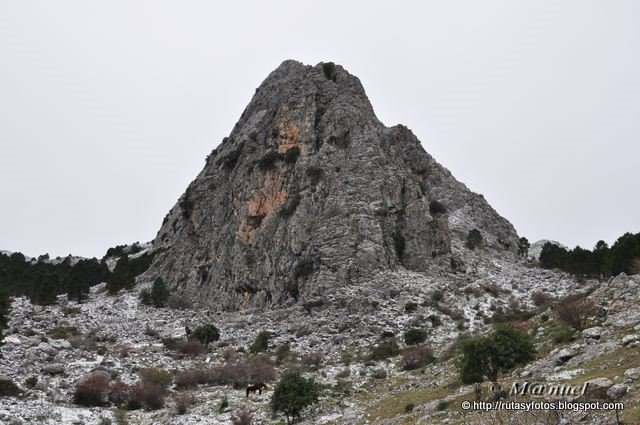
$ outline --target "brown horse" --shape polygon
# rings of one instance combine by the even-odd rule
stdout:
[[[246,397],[249,397],[250,392],[255,394],[256,390],[261,396],[262,390],[262,389],[266,389],[267,385],[261,382],[259,382],[254,384],[247,387],[246,390]]]

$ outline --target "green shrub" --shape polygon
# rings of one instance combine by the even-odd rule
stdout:
[[[289,373],[284,375],[274,390],[271,401],[271,407],[274,413],[283,412],[289,424],[294,420],[299,417],[303,409],[317,402],[320,392],[320,386],[311,379],[306,379],[295,373]]]
[[[269,170],[275,168],[277,161],[282,160],[282,154],[281,154],[274,150],[269,150],[271,151],[266,152],[260,160],[258,160],[258,168],[264,171]]]
[[[193,211],[194,206],[194,202],[192,198],[191,186],[189,186],[182,197],[179,202],[179,206],[182,212],[183,219],[189,219]]]
[[[483,382],[485,377],[495,383],[500,372],[506,372],[519,365],[525,364],[534,359],[535,351],[532,337],[510,326],[500,326],[490,336],[478,337],[465,340],[462,344],[463,357],[459,364],[460,376],[463,383]]]
[[[550,333],[550,336],[553,342],[557,344],[569,342],[573,340],[575,331],[568,326],[563,325],[557,328]]]
[[[223,397],[218,407],[218,414],[222,414],[229,406],[228,398],[226,396],[224,397]]]
[[[298,157],[300,154],[300,148],[296,146],[293,146],[286,151],[284,155],[284,159],[286,163],[294,163],[297,161]]]
[[[264,330],[259,332],[249,349],[251,353],[267,352],[268,348],[269,342],[271,336],[269,332]]]
[[[383,369],[377,369],[373,371],[371,376],[375,379],[386,379],[388,375],[387,376],[387,372]]]
[[[166,307],[170,294],[169,290],[166,285],[164,281],[160,276],[154,282],[151,291],[151,298],[152,302],[155,307]]]
[[[434,200],[430,202],[429,207],[430,213],[431,215],[446,214],[447,210],[445,205],[439,201],[435,200]]]
[[[294,279],[305,278],[313,273],[313,260],[310,258],[304,258],[299,260],[295,267],[293,275]]]
[[[22,392],[18,386],[11,380],[2,376],[0,379],[0,397],[14,397],[19,396]]]
[[[424,329],[413,328],[408,330],[404,334],[404,340],[407,345],[417,345],[422,343],[427,339],[427,333]]]
[[[54,339],[69,339],[70,337],[79,335],[80,333],[75,326],[57,326],[46,332],[48,336]]]
[[[114,413],[114,417],[117,425],[128,425],[127,414],[127,410],[123,408],[118,408]]]
[[[449,402],[445,400],[439,400],[436,406],[436,410],[438,411],[442,411],[447,409],[449,406],[450,402]]]
[[[409,413],[413,411],[415,407],[415,404],[413,403],[409,403],[407,404],[406,404],[404,409],[405,413]]]
[[[444,294],[443,291],[439,290],[435,290],[431,295],[431,301],[435,303],[441,302],[444,298]]]
[[[316,186],[322,178],[324,174],[324,173],[323,169],[317,166],[309,166],[306,171],[306,175],[309,177],[312,186]]]
[[[382,360],[400,355],[400,350],[397,343],[394,339],[388,339],[390,340],[383,341],[373,348],[369,356],[369,360],[376,361]]]
[[[466,240],[465,246],[470,249],[473,250],[481,246],[483,242],[483,238],[482,235],[478,229],[472,229],[468,234]]]
[[[411,313],[416,311],[418,307],[418,304],[414,302],[410,302],[405,305],[404,309],[406,313]]]
[[[292,216],[297,208],[301,200],[301,197],[298,193],[293,196],[289,197],[279,212],[279,215],[286,218]]]
[[[138,297],[141,303],[141,304],[149,306],[153,304],[153,302],[150,289],[145,288],[141,290]]]
[[[169,337],[162,339],[162,342],[165,348],[169,350],[176,350],[180,347],[183,342],[183,340],[179,338]]]
[[[324,76],[329,80],[336,82],[337,75],[336,68],[335,64],[332,62],[322,63],[322,68]]]
[[[31,376],[25,380],[25,386],[29,388],[33,388],[37,385],[38,381],[38,377],[36,376]]]
[[[190,337],[199,341],[206,346],[211,342],[219,340],[220,334],[218,328],[211,324],[209,324],[200,326],[193,331]]]
[[[404,255],[406,244],[405,239],[400,230],[396,230],[393,235],[394,247],[398,259],[402,259]]]
[[[173,375],[169,372],[163,369],[156,368],[151,367],[139,370],[139,375],[143,383],[157,385],[163,388],[167,388],[173,381]]]
[[[284,344],[279,346],[276,350],[276,360],[277,364],[281,364],[285,362],[289,357],[291,354],[291,349],[290,344],[286,343]]]
[[[525,258],[527,257],[530,246],[530,244],[527,238],[522,236],[519,240],[518,247],[518,252],[520,256]]]

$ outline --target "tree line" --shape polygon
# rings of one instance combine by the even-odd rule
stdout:
[[[614,276],[621,273],[632,274],[640,273],[640,234],[624,233],[610,248],[605,241],[598,241],[592,251],[577,246],[573,249],[569,250],[551,243],[546,243],[543,247],[539,258],[541,266],[548,269],[559,269],[577,276],[598,278]]]
[[[0,254],[0,286],[8,296],[26,296],[35,304],[44,305],[55,304],[58,295],[66,294],[70,300],[81,302],[85,299],[91,287],[102,282],[106,282],[109,293],[115,294],[121,289],[127,289],[133,287],[136,277],[147,269],[151,263],[154,254],[146,253],[131,259],[126,253],[120,257],[114,269],[110,271],[105,258],[101,260],[94,259],[83,259],[75,263],[68,257],[61,262],[55,263],[45,261],[48,257],[42,257],[35,261],[27,260],[22,253],[14,253],[10,255]],[[2,325],[2,319],[0,315],[0,328]]]

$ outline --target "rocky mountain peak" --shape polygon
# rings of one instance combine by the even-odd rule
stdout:
[[[393,273],[403,269],[425,274],[464,269],[465,258],[481,255],[515,259],[517,235],[511,224],[492,209],[482,196],[468,190],[424,150],[419,140],[405,126],[386,127],[378,120],[358,78],[349,74],[343,67],[329,63],[307,66],[292,60],[284,61],[260,86],[231,133],[208,157],[204,168],[168,214],[153,244],[157,254],[144,279],[161,276],[178,292],[215,309],[234,310],[247,307],[268,307],[327,295],[339,289],[384,277],[379,284],[393,286]],[[477,229],[482,237],[482,246],[472,252],[464,244],[470,230]]]

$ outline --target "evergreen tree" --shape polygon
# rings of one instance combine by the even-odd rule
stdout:
[[[250,352],[255,353],[264,352],[268,350],[269,341],[272,335],[267,331],[261,331],[256,337],[254,341],[250,347]]]
[[[9,319],[10,308],[11,306],[9,292],[4,288],[0,288],[0,341],[2,338],[3,331],[7,328]]]
[[[472,229],[468,234],[466,240],[466,244],[465,242],[466,247],[472,250],[476,249],[476,248],[481,246],[483,242],[483,238],[482,235],[478,229]]]
[[[530,246],[530,244],[527,238],[522,236],[519,240],[518,251],[519,249],[519,255],[524,258],[526,258],[527,257]]]
[[[313,379],[306,379],[302,377],[297,373],[289,373],[284,375],[274,390],[271,401],[271,407],[274,413],[280,412],[284,413],[288,423],[291,424],[295,419],[299,417],[303,409],[317,402],[320,392],[320,388]]]
[[[48,305],[55,304],[57,300],[56,296],[60,293],[59,286],[60,288],[60,282],[58,276],[45,268],[45,269],[40,272],[39,277],[36,281],[36,285],[33,289],[33,294],[32,299],[36,304],[43,305]]]
[[[539,259],[540,263],[542,267],[549,269],[558,268],[562,268],[566,263],[566,259],[567,251],[563,248],[551,243],[547,242],[543,247]]]
[[[532,337],[510,326],[500,326],[491,335],[473,338],[464,341],[462,347],[463,357],[459,364],[461,380],[465,383],[483,382],[485,376],[494,383],[497,379],[499,373],[507,372],[517,366],[533,360],[535,356],[535,350]]]
[[[154,282],[151,291],[151,301],[155,307],[165,307],[168,301],[170,294],[169,290],[166,285],[164,281],[160,276]]]
[[[200,326],[194,330],[190,336],[190,338],[195,339],[199,341],[206,346],[211,342],[219,340],[220,334],[218,328],[211,324]]]
[[[612,260],[612,273],[615,275],[621,273],[633,273],[632,266],[636,259],[640,258],[640,233],[636,234],[626,233],[616,241],[611,248]]]
[[[593,250],[594,260],[596,267],[598,277],[602,276],[607,277],[611,275],[612,268],[611,253],[608,245],[605,241],[601,240],[596,243],[596,245]]]

